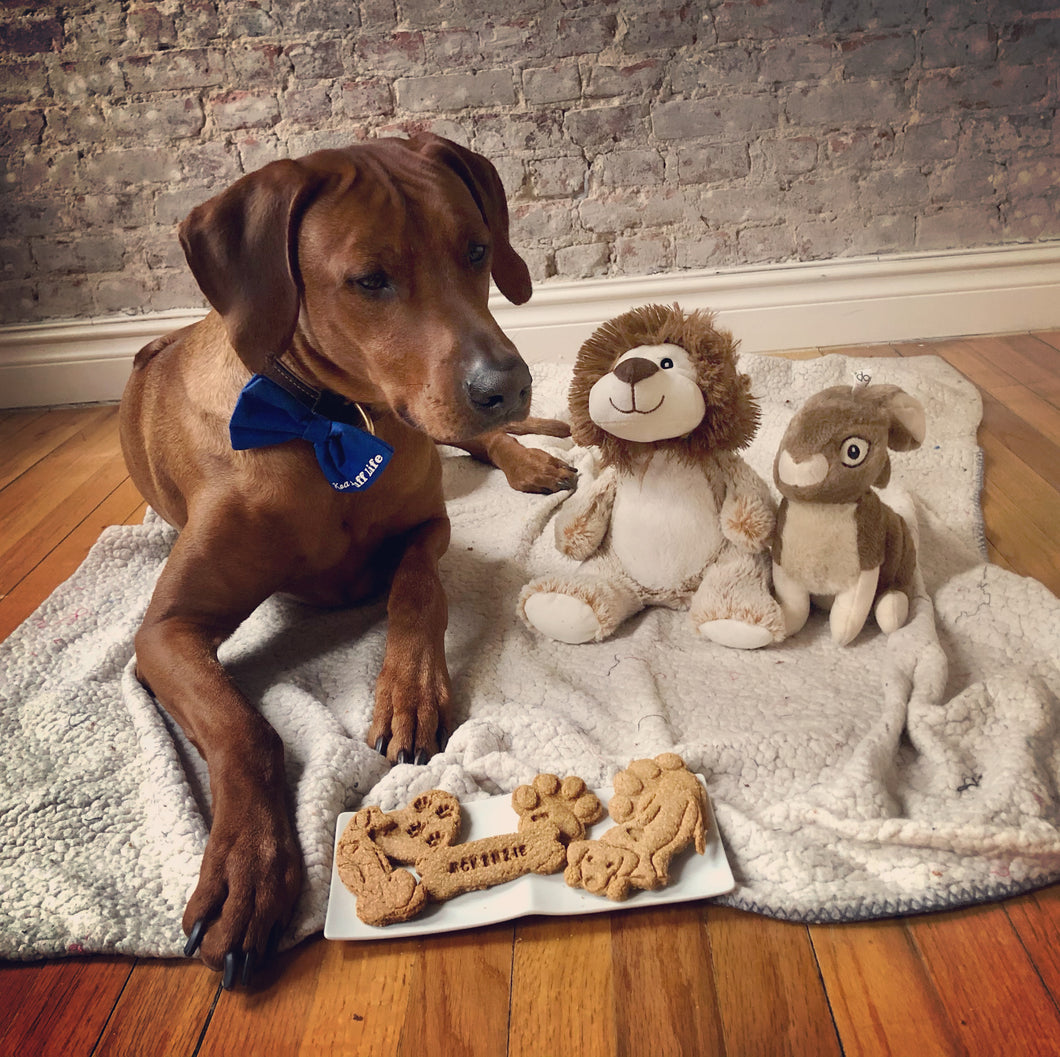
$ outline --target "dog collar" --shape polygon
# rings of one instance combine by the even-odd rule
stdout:
[[[300,437],[312,444],[320,467],[332,487],[338,491],[356,491],[369,487],[386,467],[394,448],[374,435],[374,424],[367,409],[328,390],[319,390],[305,382],[283,365],[273,361],[264,373],[254,375],[241,391],[230,421],[230,436],[233,449],[240,450],[270,446]]]

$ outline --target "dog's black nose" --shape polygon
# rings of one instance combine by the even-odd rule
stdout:
[[[469,373],[465,384],[469,401],[476,410],[491,417],[510,417],[525,409],[529,402],[532,384],[532,379],[528,366],[520,359],[514,358],[504,365],[488,362],[480,362]]]

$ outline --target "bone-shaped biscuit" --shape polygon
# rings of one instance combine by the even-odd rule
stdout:
[[[491,887],[531,873],[549,874],[559,872],[566,865],[566,846],[560,838],[560,829],[551,823],[543,822],[522,833],[496,835],[437,850],[416,863],[416,868],[429,895],[434,899],[443,900],[459,894]]]

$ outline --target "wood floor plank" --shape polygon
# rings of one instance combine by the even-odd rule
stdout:
[[[946,1014],[954,1033],[969,1054],[1019,1054],[1023,1057],[1053,1057],[1060,1052],[1060,1012],[1002,907],[982,906],[909,919],[907,927],[936,989],[946,999]]]
[[[1054,885],[1008,901],[1005,905],[1005,911],[1032,962],[1055,1001],[1060,1001],[1060,885]]]
[[[622,1057],[696,1057],[701,1054],[721,1054],[725,1046],[712,967],[710,946],[702,909],[694,905],[634,910],[614,916],[612,923],[613,994],[617,1052]]]
[[[1033,390],[1038,385],[1053,378],[1060,369],[1060,356],[1048,346],[1029,334],[1013,334],[993,336],[976,339],[974,344],[979,354],[995,363],[1017,382]]]
[[[1014,453],[1055,490],[1060,490],[1060,445],[1049,440],[1016,413],[989,394],[983,393],[983,414],[981,427]]]
[[[1060,409],[1021,383],[997,388],[991,395],[1054,445],[1060,445]]]
[[[5,638],[43,602],[53,590],[73,574],[106,526],[124,523],[143,506],[139,494],[130,480],[126,479],[111,492],[38,564],[5,595],[0,596],[0,639]]]
[[[584,919],[534,919],[518,924],[516,931],[508,1057],[611,1057],[616,1051],[616,1031],[612,998],[614,986],[612,963],[611,913],[600,913]]]
[[[142,500],[133,511],[122,520],[121,524],[134,525],[142,524],[148,509],[148,504]]]
[[[421,957],[417,960],[399,1050],[402,1057],[495,1057],[507,1050],[507,1042],[515,927],[508,925],[433,937],[424,942]]]
[[[194,960],[147,960],[136,963],[108,1021],[92,1057],[193,1057],[217,994],[219,979]]]
[[[35,409],[6,410],[0,413],[0,443],[4,444],[6,448],[10,448],[17,443],[20,447],[23,442],[20,437],[16,442],[16,437],[42,418],[50,413],[48,408],[33,408]],[[0,460],[11,457],[13,451],[7,450],[0,456]]]
[[[3,964],[0,968],[0,994],[4,995],[3,1016],[0,1020],[0,1054],[32,1057],[89,1057],[133,968],[133,960],[117,957],[75,958],[26,965]]]
[[[28,534],[32,533],[52,514],[61,515],[65,501],[99,472],[122,476],[124,468],[119,456],[117,414],[115,409],[103,409],[103,413],[0,491],[0,529],[5,541],[5,552],[15,546]]]
[[[1044,983],[1055,1000],[1060,1000],[1060,886],[1052,886],[1009,901],[1004,905],[1007,915]]]
[[[707,923],[726,1052],[733,1055],[756,1054],[827,1057],[841,1054],[840,1046],[807,928],[727,908],[710,907],[707,912]]]
[[[41,414],[24,413],[26,420],[16,434],[6,438],[0,430],[0,440],[6,441],[0,449],[0,488],[5,487],[69,440],[100,422],[108,421],[116,413],[112,407],[101,406],[90,408],[48,410]]]
[[[14,544],[6,548],[0,556],[0,594],[6,594],[19,582],[74,530],[90,516],[102,500],[128,479],[124,465],[112,460],[100,465],[95,472],[61,500],[55,498],[50,509],[40,514],[40,520]]]
[[[980,439],[984,462],[984,476],[995,489],[1005,494],[1022,513],[1026,520],[1048,535],[1053,535],[1060,524],[1060,494],[1050,488],[1046,481],[1005,445],[999,442],[992,433],[984,431]]]
[[[901,919],[889,921],[810,927],[816,955],[846,1057],[957,1057],[965,1052],[945,1015],[945,1007]]]
[[[407,1011],[415,967],[421,955],[422,940],[400,940],[341,944],[313,938],[281,956],[253,990],[222,993],[212,1016],[199,1053],[200,1057],[229,1057],[233,1054],[266,1054],[270,1057],[363,1057],[390,1057],[397,1053]]]
[[[976,342],[962,339],[954,339],[926,344],[920,343],[903,343],[896,346],[903,356],[922,354],[926,353],[938,356],[962,373],[966,378],[985,391],[990,392],[995,388],[1010,385],[1015,381],[1002,367],[980,352]]]
[[[821,355],[842,355],[854,358],[894,358],[900,355],[893,344],[887,343],[882,343],[877,345],[865,346],[838,346],[819,350]]]
[[[1007,560],[1012,568],[1021,574],[1038,580],[1056,594],[1060,594],[1060,549],[1056,548],[1056,534],[1041,530],[1026,517],[1021,509],[989,479],[984,483],[981,498],[985,530],[988,540]]]
[[[1053,329],[1055,330],[1037,331],[1033,332],[1033,336],[1038,340],[1050,346],[1055,350],[1060,351],[1060,329]]]

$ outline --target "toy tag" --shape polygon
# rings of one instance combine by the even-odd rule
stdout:
[[[868,387],[872,379],[872,375],[868,371],[862,370],[856,370],[853,375],[855,383],[853,387],[855,391]]]

